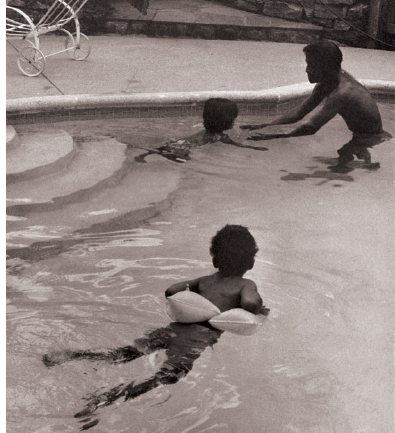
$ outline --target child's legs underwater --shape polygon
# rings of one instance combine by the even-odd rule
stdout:
[[[166,349],[166,354],[167,358],[159,370],[151,377],[137,384],[133,381],[126,385],[122,384],[90,399],[83,410],[76,414],[75,417],[82,418],[91,415],[100,407],[109,405],[123,396],[127,400],[135,398],[161,385],[167,385],[174,384],[187,375],[192,368],[195,361],[207,347],[211,347],[217,342],[223,331],[215,329],[207,325],[199,324],[194,324],[186,325],[172,322],[168,327],[155,330],[147,334],[147,336],[140,339],[136,339],[135,342],[137,349],[141,354],[148,354],[160,349]]]
[[[145,355],[152,353],[158,350],[167,348],[168,342],[172,335],[169,327],[153,330],[145,336],[134,341],[134,346],[130,345],[114,349],[94,350],[67,350],[45,354],[42,359],[43,363],[48,367],[50,367],[74,360],[105,361],[111,363],[126,363]]]
[[[203,351],[217,343],[223,331],[218,330],[202,324],[180,324],[173,322],[166,328],[155,330],[147,335],[149,342],[148,351],[144,353],[152,353],[154,347],[167,349],[165,352],[167,357],[160,369],[150,378],[138,384],[132,382],[123,388],[121,395],[125,396],[126,400],[134,398],[161,385],[175,384],[192,370],[194,362],[199,358]],[[135,341],[137,348],[142,343],[144,344],[144,338]],[[164,336],[165,338],[165,344],[160,347]],[[164,330],[167,335],[162,336]]]
[[[79,360],[84,359],[92,361],[106,361],[112,363],[126,363],[145,355],[133,346],[126,346],[119,349],[99,351],[83,350],[75,351],[67,350],[60,352],[56,352],[44,355],[42,359],[43,363],[48,367],[50,367],[74,360]]]

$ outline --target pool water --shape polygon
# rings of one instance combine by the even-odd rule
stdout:
[[[191,161],[176,163],[154,154],[147,157],[145,163],[135,162],[135,157],[171,138],[187,136],[201,128],[201,119],[132,119],[80,122],[16,127],[18,133],[45,128],[63,129],[74,137],[79,149],[74,159],[60,173],[8,185],[7,264],[7,388],[8,432],[75,432],[85,424],[73,416],[84,408],[88,400],[122,384],[142,382],[153,375],[167,358],[163,349],[128,363],[113,364],[103,361],[75,360],[48,368],[42,362],[43,354],[67,350],[106,350],[127,346],[150,330],[166,327],[171,322],[165,313],[164,290],[174,282],[214,272],[208,251],[211,238],[226,223],[247,225],[260,246],[254,268],[245,275],[255,281],[271,314],[258,332],[248,337],[225,332],[214,346],[205,350],[195,361],[189,374],[174,384],[162,385],[136,398],[97,408],[92,432],[179,433],[183,432],[354,433],[388,433],[393,431],[393,294],[394,230],[393,221],[394,141],[390,141],[371,148],[372,160],[381,164],[379,170],[367,170],[360,161],[353,161],[347,173],[333,173],[329,167],[335,163],[336,151],[351,138],[343,121],[337,117],[313,136],[245,143],[269,148],[265,151],[244,149],[221,143],[210,144],[191,150]],[[395,107],[380,105],[385,129],[395,136]],[[239,118],[231,136],[241,140],[249,134],[238,129],[237,125],[262,121],[253,115]],[[121,154],[121,165],[107,174],[117,156]]]

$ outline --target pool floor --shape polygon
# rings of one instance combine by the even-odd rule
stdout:
[[[371,149],[372,159],[382,166],[376,170],[367,170],[360,161],[353,161],[347,173],[333,173],[329,167],[335,163],[336,151],[351,138],[341,118],[336,118],[313,136],[245,144],[268,147],[267,151],[240,148],[220,143],[210,144],[192,150],[189,162],[177,163],[153,154],[143,164],[134,160],[146,148],[156,147],[170,138],[184,136],[201,128],[199,119],[156,119],[63,123],[47,127],[64,130],[76,139],[79,149],[71,164],[57,174],[8,185],[7,262],[7,423],[8,432],[75,432],[85,423],[74,415],[83,409],[89,399],[131,382],[140,383],[153,375],[167,358],[163,349],[129,363],[114,364],[98,361],[76,360],[48,368],[42,363],[42,355],[55,351],[113,349],[130,345],[149,330],[165,327],[171,322],[165,313],[164,290],[174,282],[214,272],[209,253],[209,242],[216,231],[228,223],[248,226],[260,247],[254,268],[245,275],[256,282],[270,314],[263,328],[247,338],[226,332],[213,347],[205,350],[195,361],[189,375],[172,385],[162,385],[132,400],[119,399],[96,410],[92,432],[179,433],[183,432],[354,433],[389,433],[393,431],[393,222],[394,141],[386,142]],[[380,105],[385,129],[395,136],[395,109]],[[260,121],[252,116],[239,119],[231,136],[245,139],[237,125]],[[116,170],[108,169],[119,158]]]

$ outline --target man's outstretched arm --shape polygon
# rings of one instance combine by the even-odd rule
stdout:
[[[236,147],[249,148],[256,150],[266,151],[269,148],[263,147],[249,146],[236,142],[230,138],[227,134],[223,134],[220,141],[226,144],[230,144],[236,146]]]
[[[247,129],[251,130],[260,129],[268,126],[279,125],[292,124],[297,122],[304,118],[308,114],[316,108],[323,100],[325,96],[322,86],[319,84],[317,84],[314,89],[311,95],[301,104],[297,107],[293,109],[281,116],[270,122],[256,125],[240,125],[240,129]]]
[[[247,139],[257,141],[264,140],[268,140],[277,138],[292,137],[311,135],[315,134],[320,128],[332,119],[335,115],[339,113],[340,108],[341,104],[336,98],[329,98],[327,102],[323,106],[320,110],[305,123],[302,124],[289,133],[269,134],[260,134],[253,136],[248,137]]]

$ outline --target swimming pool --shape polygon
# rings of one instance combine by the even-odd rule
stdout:
[[[212,235],[227,222],[249,227],[260,248],[254,268],[246,275],[255,281],[271,313],[262,330],[248,338],[224,332],[217,344],[197,358],[190,373],[176,384],[159,387],[131,401],[118,401],[97,411],[98,424],[91,429],[97,432],[267,432],[274,433],[391,432],[393,424],[392,389],[393,384],[392,303],[394,143],[386,142],[372,149],[372,159],[381,163],[380,170],[368,171],[357,161],[350,164],[353,170],[347,173],[332,173],[327,167],[333,164],[337,149],[350,138],[343,121],[337,117],[314,136],[262,143],[270,150],[263,152],[221,144],[210,144],[192,151],[191,160],[181,165],[155,155],[148,156],[146,165],[135,161],[142,148],[152,148],[170,138],[184,136],[200,127],[200,118],[65,122],[44,128],[63,129],[75,138],[78,150],[73,161],[57,174],[8,185],[8,235],[7,333],[8,431],[77,431],[83,424],[75,416],[91,395],[98,395],[118,385],[150,377],[164,361],[163,351],[120,365],[78,360],[47,369],[41,361],[42,355],[55,350],[115,348],[130,344],[149,330],[169,325],[164,306],[164,290],[175,281],[212,272],[208,248]],[[395,136],[395,107],[380,106],[385,128]],[[43,125],[18,126],[17,131],[43,129]],[[258,121],[252,116],[238,119],[238,124]],[[107,170],[114,163],[117,168],[108,174]],[[81,186],[75,192],[73,182]]]

